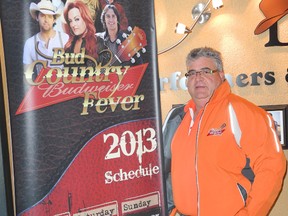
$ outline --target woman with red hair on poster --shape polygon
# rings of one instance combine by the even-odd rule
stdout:
[[[65,46],[65,52],[72,53],[80,53],[82,48],[85,48],[85,54],[97,59],[98,56],[97,51],[97,45],[96,30],[88,8],[82,1],[74,1],[76,2],[71,2],[66,5],[64,11],[64,18],[66,22],[64,25],[65,32],[69,35],[69,39]]]

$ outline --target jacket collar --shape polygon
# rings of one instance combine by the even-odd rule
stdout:
[[[210,99],[208,103],[212,104],[220,101],[227,97],[231,92],[231,89],[229,84],[228,81],[225,80],[214,92]],[[195,110],[196,106],[193,100],[192,98],[191,101],[190,99],[186,105],[185,104],[184,111],[187,112],[189,108],[193,108],[191,109]]]

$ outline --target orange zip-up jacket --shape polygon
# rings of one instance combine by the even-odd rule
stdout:
[[[195,105],[191,99],[185,107],[186,113],[173,138],[171,146],[172,161],[171,165],[172,187],[174,203],[178,212],[184,215],[215,216],[257,216],[263,216],[267,215],[281,189],[284,175],[286,170],[286,160],[276,134],[271,116],[263,109],[232,93],[226,80],[214,93],[210,100],[193,121],[193,116]],[[253,184],[241,173],[246,164],[247,158],[250,158],[250,165],[255,175]]]

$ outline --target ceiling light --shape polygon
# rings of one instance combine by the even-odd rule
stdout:
[[[211,15],[211,12],[209,8],[208,7],[211,2],[212,1],[212,4],[213,8],[218,9],[222,7],[224,5],[223,4],[222,0],[208,0],[206,3],[199,3],[193,7],[192,12],[192,17],[194,21],[190,28],[188,28],[185,24],[181,23],[177,23],[176,25],[175,32],[178,34],[185,34],[177,43],[159,52],[158,54],[161,54],[166,52],[172,49],[178,45],[190,34],[197,23],[202,24],[206,22],[210,19]]]

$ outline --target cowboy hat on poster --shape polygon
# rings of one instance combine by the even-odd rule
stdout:
[[[277,23],[280,19],[288,14],[288,0],[262,0],[259,5],[260,10],[261,10],[265,17],[257,26],[254,32],[255,36],[262,33],[269,29],[269,39],[268,43],[265,44],[265,47],[272,46],[288,46],[288,42],[286,43],[280,42],[278,38],[278,23]]]

